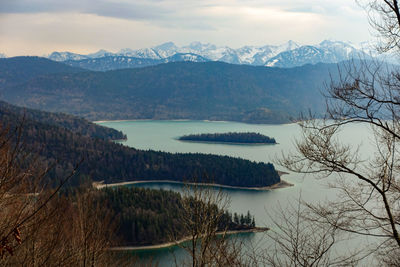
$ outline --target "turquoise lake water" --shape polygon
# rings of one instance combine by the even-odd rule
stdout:
[[[258,162],[269,162],[276,163],[277,158],[294,151],[295,140],[300,137],[300,127],[296,124],[272,125],[257,125],[232,122],[185,121],[126,121],[101,123],[101,125],[117,129],[125,133],[129,139],[122,144],[139,149],[173,152],[197,152],[238,157]],[[268,215],[279,205],[283,207],[289,203],[294,203],[301,195],[302,199],[313,203],[336,197],[335,191],[327,188],[326,179],[322,180],[316,179],[312,176],[293,173],[289,173],[281,178],[295,185],[293,187],[264,191],[241,190],[235,189],[223,189],[230,199],[230,208],[231,212],[245,213],[249,211],[255,216],[257,225],[271,227],[271,222]],[[237,145],[182,142],[175,139],[180,136],[189,134],[210,133],[222,133],[224,132],[257,132],[275,138],[278,144],[274,145]],[[364,126],[359,124],[347,127],[341,134],[341,141],[354,146],[361,145],[361,151],[365,151],[365,155],[370,154],[373,139],[370,131]],[[169,266],[174,264],[171,249],[159,249],[157,250],[145,251],[135,254],[140,258],[144,260],[151,258],[159,262],[161,266]],[[180,191],[182,186],[176,184],[162,183],[144,183],[136,186],[150,188]],[[263,233],[241,235],[245,242],[252,242],[262,246],[263,242],[269,242]],[[185,254],[179,248],[172,248],[178,258],[184,258]],[[275,164],[276,169],[285,171],[284,167]]]

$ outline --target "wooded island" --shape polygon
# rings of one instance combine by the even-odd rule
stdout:
[[[230,132],[228,133],[214,133],[194,134],[181,136],[178,140],[183,141],[203,142],[224,143],[249,144],[276,144],[276,139],[263,135],[259,133],[251,132],[240,133],[236,132]]]

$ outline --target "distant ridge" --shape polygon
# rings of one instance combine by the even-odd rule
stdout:
[[[86,70],[50,60],[45,58],[40,57],[24,56],[19,57],[5,58],[0,58],[0,86],[6,82],[13,82],[17,83],[24,82],[28,81],[28,80],[41,75],[47,75],[57,73],[74,73],[81,72]]]
[[[300,112],[307,112],[308,108],[318,113],[325,111],[321,93],[323,85],[337,70],[336,64],[320,64],[284,69],[229,64],[221,62],[175,62],[142,68],[117,70],[102,72],[84,71],[44,59],[25,58],[20,65],[16,64],[12,71],[0,72],[0,93],[3,99],[15,104],[32,108],[68,113],[84,117],[89,120],[126,119],[184,119],[207,120],[224,120],[254,123],[285,123],[299,116]],[[6,60],[0,60],[0,69],[8,69],[3,66],[11,64]],[[42,68],[35,68],[35,63],[43,64]],[[49,73],[48,67],[53,67],[53,73]],[[22,80],[20,76],[27,77]],[[26,68],[31,65],[32,69]]]
[[[123,56],[108,56],[97,58],[92,58],[77,60],[69,60],[62,62],[64,63],[73,66],[95,71],[104,71],[120,69],[129,68],[136,68],[143,67],[152,66],[164,63],[173,62],[181,62],[185,61],[198,62],[206,62],[210,60],[196,54],[186,53],[178,53],[174,55],[164,59],[140,58],[135,57]]]
[[[240,48],[234,49],[227,46],[217,46],[213,44],[197,42],[193,42],[185,46],[179,47],[172,42],[168,42],[154,47],[133,50],[133,49],[126,48],[114,53],[103,50],[90,54],[84,55],[67,52],[54,52],[49,55],[49,59],[64,62],[72,66],[79,66],[86,69],[102,71],[125,68],[136,68],[170,62],[183,61],[203,62],[206,61],[220,61],[232,64],[250,65],[257,66],[273,66],[286,68],[300,66],[307,64],[326,63],[336,63],[354,58],[372,59],[367,44],[355,45],[348,42],[325,40],[318,44],[312,45],[300,45],[293,41],[278,45],[250,46],[244,46]]]

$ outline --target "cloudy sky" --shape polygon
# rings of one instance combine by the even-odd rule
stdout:
[[[23,55],[42,55],[55,51],[70,51],[80,53],[94,52],[102,48],[114,52],[122,48],[130,48],[134,49],[154,46],[171,40],[178,45],[185,45],[193,41],[207,42],[236,48],[245,45],[279,44],[291,40],[304,44],[314,44],[326,39],[349,41],[356,43],[363,41],[371,40],[371,30],[368,24],[365,11],[352,0],[0,0],[0,53],[4,53],[8,56]]]

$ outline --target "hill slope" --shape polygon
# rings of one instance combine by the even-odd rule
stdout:
[[[310,108],[317,112],[322,112],[324,105],[320,92],[324,82],[337,70],[336,64],[317,64],[287,69],[234,65],[218,62],[195,63],[191,62],[178,62],[137,69],[128,69],[104,72],[89,72],[53,74],[43,75],[19,83],[14,79],[6,79],[0,89],[3,98],[11,103],[35,108],[43,108],[49,111],[65,112],[84,117],[91,120],[116,119],[193,119],[226,120],[259,123],[277,123],[288,122],[290,117],[297,117],[300,112],[305,112]]]
[[[4,58],[0,58],[0,86],[5,83],[18,83],[25,82],[33,78],[41,75],[45,75],[57,73],[75,73],[85,71],[87,71],[82,69],[53,61],[45,58],[37,57],[22,56],[20,57]]]
[[[31,122],[36,122],[42,124],[64,129],[80,135],[106,140],[115,140],[126,139],[126,135],[121,132],[114,129],[102,126],[96,124],[81,118],[67,114],[59,113],[53,113],[37,110],[18,107],[7,103],[3,101],[0,101],[0,118],[2,118],[1,123],[4,124],[10,123],[12,117],[15,126],[18,121],[23,125],[26,123],[31,124]]]

